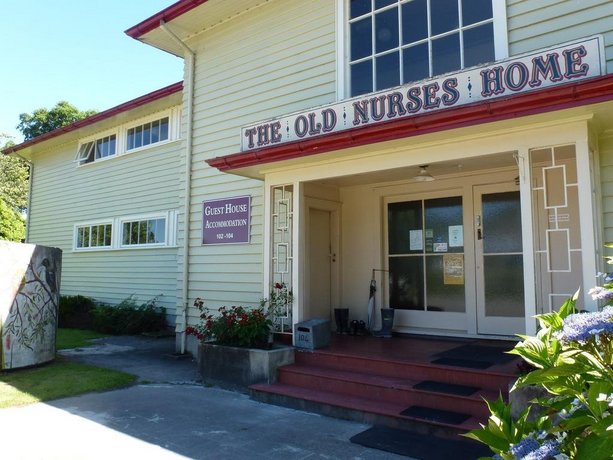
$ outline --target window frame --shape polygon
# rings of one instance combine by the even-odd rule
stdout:
[[[115,224],[113,219],[106,219],[102,220],[92,221],[74,224],[73,237],[73,251],[94,251],[107,250],[112,248],[113,246],[115,235]],[[78,246],[79,238],[79,230],[83,228],[90,228],[90,243],[91,241],[91,231],[92,227],[100,226],[102,225],[111,225],[111,244],[102,246],[86,246],[80,247]]]
[[[123,217],[118,219],[119,232],[118,239],[118,246],[123,249],[154,247],[163,247],[168,246],[169,236],[169,225],[170,227],[169,212],[164,213],[159,213],[142,215]],[[124,224],[127,223],[139,222],[144,221],[158,220],[160,219],[164,219],[164,236],[165,234],[164,242],[156,243],[149,243],[127,244],[123,243],[124,233]]]
[[[73,225],[73,252],[109,251],[114,250],[136,250],[154,248],[173,248],[177,246],[178,211],[174,210],[170,210],[151,213],[130,215],[80,222]],[[161,243],[155,243],[123,245],[123,223],[130,222],[148,220],[153,220],[156,219],[164,219],[165,242]],[[80,228],[97,226],[98,225],[111,225],[111,246],[78,247],[78,234]]]
[[[119,130],[115,128],[115,129],[103,131],[91,136],[79,140],[79,143],[77,148],[77,152],[73,161],[76,162],[79,167],[107,160],[118,157],[120,154],[120,141]],[[100,158],[96,158],[97,154],[96,149],[96,143],[101,140],[115,136],[115,153]],[[90,152],[87,157],[81,159],[81,151],[88,143],[93,145],[89,148]],[[84,161],[92,154],[94,158],[90,161]]]
[[[380,91],[384,91],[389,88],[378,90],[374,89],[361,95],[351,96],[350,45],[350,0],[337,0],[336,7],[337,65],[336,70],[337,74],[336,89],[338,100],[362,96]],[[506,4],[505,0],[492,0],[492,18],[494,41],[494,57],[495,61],[503,60],[509,56],[508,34]],[[466,27],[459,27],[450,32],[446,32],[435,37],[439,38],[466,29],[475,27],[487,21],[483,21]],[[389,54],[392,50],[387,50],[381,53],[370,54],[368,58],[356,59],[356,63],[369,58],[374,60],[375,56]],[[375,74],[376,72],[373,67],[373,88],[376,88]],[[401,50],[409,46],[400,44],[395,50]],[[423,41],[427,43],[433,39],[430,35]],[[405,4],[412,0],[400,0],[399,4]],[[434,79],[440,75],[433,75],[425,80]],[[394,7],[390,5],[379,10],[383,10]],[[430,47],[428,54],[430,59],[432,51]],[[399,86],[408,84],[401,81]],[[458,72],[468,67],[461,67]],[[460,53],[463,57],[463,49]]]
[[[95,164],[112,159],[158,147],[173,142],[180,140],[181,126],[181,106],[174,106],[131,121],[117,126],[112,129],[101,131],[93,135],[79,139],[77,150],[74,161],[80,167]],[[127,134],[130,129],[150,123],[164,118],[168,118],[168,139],[127,150],[127,146],[128,138]],[[86,144],[100,140],[115,134],[115,154],[100,158],[95,158],[95,143],[94,146],[94,160],[86,162],[79,159],[82,149]]]
[[[176,120],[180,119],[180,115],[176,113],[176,109],[168,109],[133,121],[124,125],[122,131],[123,136],[122,145],[123,153],[128,154],[144,150],[166,144],[174,140],[178,139],[178,131],[176,125]],[[164,118],[168,118],[168,138],[166,139],[132,148],[128,148],[128,131],[153,122],[164,119]]]

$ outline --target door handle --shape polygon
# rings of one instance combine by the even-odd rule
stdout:
[[[477,238],[478,240],[482,240],[483,239],[482,230],[480,227],[478,230],[477,228]]]

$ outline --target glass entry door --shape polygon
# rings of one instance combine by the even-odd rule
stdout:
[[[511,185],[494,184],[474,187],[475,232],[477,297],[477,330],[479,334],[511,335],[524,332],[525,328],[523,263],[520,195],[518,187]]]

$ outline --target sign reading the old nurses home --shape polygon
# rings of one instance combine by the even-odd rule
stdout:
[[[337,103],[242,128],[241,151],[247,151],[289,142],[303,140],[327,134],[437,110],[490,100],[524,92],[594,77],[602,74],[603,52],[602,38],[592,37],[586,39],[497,62],[487,66],[475,68],[452,74],[346,100]]]

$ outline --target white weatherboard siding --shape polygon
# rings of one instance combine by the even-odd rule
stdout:
[[[54,149],[32,155],[35,166],[31,214],[30,242],[57,247],[63,249],[62,295],[87,295],[104,302],[117,303],[133,293],[141,303],[160,294],[159,305],[166,307],[171,322],[176,304],[177,247],[119,250],[73,251],[73,239],[74,225],[109,218],[140,215],[178,209],[180,140],[115,158],[78,167],[74,161],[78,145],[75,140]]]
[[[603,238],[605,242],[613,242],[613,132],[609,131],[602,136],[599,143],[600,163],[600,173],[602,196],[602,204],[604,232]],[[609,248],[606,253],[611,255],[611,251]],[[610,270],[610,266],[605,267]]]
[[[507,0],[507,10],[509,41],[509,52],[510,56],[596,34],[602,34],[604,38],[608,73],[613,73],[613,2],[609,0],[578,0],[570,1],[548,0]]]
[[[240,127],[246,124],[335,101],[335,4],[329,0],[298,2],[290,0],[274,0],[197,35],[187,44],[197,51],[194,118],[195,126],[190,240],[189,303],[196,297],[204,297],[206,306],[214,308],[224,305],[257,305],[265,290],[262,285],[263,271],[263,183],[220,172],[204,163],[208,158],[235,153],[240,150]],[[201,246],[202,200],[252,195],[251,244]],[[190,309],[191,323],[196,322],[197,311]],[[181,296],[181,277],[179,273],[177,296]],[[179,231],[179,245],[184,236]]]

